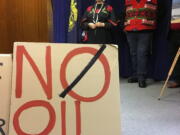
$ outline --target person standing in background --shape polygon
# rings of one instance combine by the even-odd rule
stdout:
[[[148,69],[147,65],[148,61],[148,55],[150,51],[150,46],[152,42],[153,37],[153,33],[156,28],[157,23],[158,9],[158,0],[125,0],[125,16],[124,31],[126,32],[127,40],[129,45],[132,64],[133,73],[131,77],[128,79],[128,83],[133,83],[138,82],[138,84],[140,88],[144,88],[147,86],[146,81],[147,69]]]
[[[80,23],[80,25],[83,30],[83,42],[90,43],[102,44],[105,43],[112,43],[112,39],[111,30],[112,27],[117,25],[115,15],[112,7],[111,6],[106,4],[105,1],[106,0],[96,0],[95,4],[91,6],[88,7],[84,14]]]
[[[169,51],[171,56],[171,60],[172,62],[180,46],[180,0],[172,0],[172,4],[171,19],[169,35],[170,42],[169,47]],[[168,83],[168,87],[171,88],[175,88],[180,87],[180,60],[178,60],[174,69],[172,77],[173,77],[173,80]]]

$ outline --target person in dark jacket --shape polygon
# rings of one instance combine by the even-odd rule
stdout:
[[[173,0],[172,3],[172,11],[170,27],[169,38],[170,39],[169,50],[171,58],[171,60],[172,62],[180,46],[180,0]],[[174,79],[172,80],[168,83],[168,87],[171,88],[175,88],[180,87],[180,57],[179,60],[178,60],[174,69],[172,77]]]
[[[83,41],[87,43],[95,43],[99,44],[108,43],[112,43],[112,36],[111,32],[112,27],[117,25],[115,15],[112,7],[111,6],[106,4],[105,1],[106,0],[96,0],[95,4],[88,7],[83,16],[81,21],[80,25],[83,30]]]

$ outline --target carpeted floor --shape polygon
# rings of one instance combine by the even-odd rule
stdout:
[[[122,130],[122,135],[180,135],[180,88],[172,89],[166,89],[164,95],[160,101],[158,100],[157,99],[160,93],[160,89],[162,88],[163,84],[163,82],[153,82],[152,80],[148,80],[148,87],[143,89],[143,88],[138,88],[137,83],[133,84],[129,84],[126,79],[121,79],[120,83],[121,97],[121,108]]]

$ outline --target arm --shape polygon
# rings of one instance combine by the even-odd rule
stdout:
[[[95,29],[96,27],[96,25],[89,20],[88,19],[88,15],[92,9],[93,6],[89,6],[83,16],[81,21],[80,25],[83,30]]]
[[[108,29],[114,27],[112,26],[117,26],[116,19],[114,12],[111,6],[108,5],[106,8],[106,9],[108,13],[109,14],[106,22],[98,22],[96,23],[96,27],[104,27]]]
[[[85,12],[80,23],[80,27],[84,30],[88,30],[89,28],[88,23],[89,23],[87,19],[87,16],[88,12],[86,10]]]
[[[113,26],[117,26],[117,24],[115,14],[113,8],[111,6],[107,6],[107,11],[108,11],[110,15],[109,14],[108,22],[105,23],[105,28],[112,28]]]

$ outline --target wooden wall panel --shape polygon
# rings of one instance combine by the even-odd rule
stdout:
[[[0,50],[4,50],[6,53],[8,49],[7,48],[7,44],[8,44],[10,43],[8,39],[8,31],[7,16],[7,12],[4,11],[7,11],[7,3],[6,1],[8,0],[0,0]]]
[[[48,5],[49,6],[51,6],[50,0],[11,0],[13,1],[7,0],[1,0],[0,3],[0,11],[3,17],[0,17],[0,43],[0,53],[12,53],[12,48],[13,42],[17,41],[34,42],[50,42],[52,37],[52,26],[49,25],[49,18],[53,18],[48,16],[53,14],[48,13],[50,12]]]

